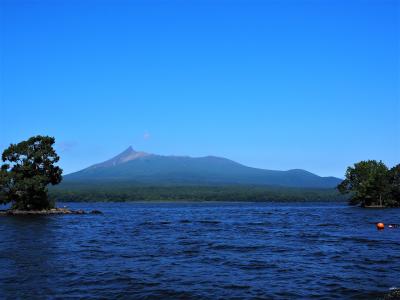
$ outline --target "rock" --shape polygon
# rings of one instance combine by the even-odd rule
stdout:
[[[103,214],[101,211],[97,210],[93,210],[89,213],[94,214]]]
[[[34,215],[51,215],[72,214],[85,214],[87,213],[83,210],[73,210],[66,208],[51,208],[53,209],[41,210],[17,210],[13,209],[5,210],[0,210],[0,216],[15,216]],[[99,211],[93,211],[90,213],[97,214],[101,214],[101,212]]]
[[[384,295],[386,296],[382,299],[387,300],[399,300],[400,298],[400,289],[395,289],[391,290],[387,295]]]

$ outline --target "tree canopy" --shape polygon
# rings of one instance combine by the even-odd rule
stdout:
[[[28,139],[17,144],[12,144],[3,152],[2,157],[3,164],[0,169],[0,203],[5,204],[11,202],[14,209],[25,209],[27,210],[52,208],[53,204],[49,199],[47,187],[49,184],[54,185],[60,183],[62,179],[62,169],[55,165],[60,159],[53,147],[55,140],[53,137],[45,136],[36,136]]]
[[[338,185],[338,189],[342,194],[351,193],[350,204],[365,206],[400,206],[400,164],[397,165],[390,169],[381,161],[370,160],[358,162],[352,167],[348,167],[345,175],[345,179]]]

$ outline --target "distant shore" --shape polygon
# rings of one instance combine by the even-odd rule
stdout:
[[[142,201],[214,201],[269,202],[273,201],[280,202],[302,202],[325,201],[348,201],[348,195],[341,195],[336,189],[318,189],[294,188],[271,186],[248,186],[244,185],[228,186],[137,186],[129,184],[122,184],[118,183],[110,185],[67,184],[62,186],[51,187],[49,191],[51,198],[68,202],[91,202],[94,200],[100,202],[119,202]]]

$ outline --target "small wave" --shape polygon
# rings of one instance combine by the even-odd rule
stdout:
[[[387,259],[374,259],[366,258],[363,260],[369,264],[392,264],[392,261]]]
[[[206,224],[218,224],[222,222],[215,220],[214,220],[200,220],[199,223]]]
[[[146,222],[139,223],[138,226],[150,226],[156,224],[154,222],[148,221],[144,221]]]
[[[339,224],[331,223],[320,223],[322,224],[318,224],[317,226],[322,227],[339,227]]]
[[[189,255],[190,256],[199,254],[201,252],[197,249],[187,249],[189,250],[184,250],[182,253],[186,255]]]
[[[375,239],[372,239],[360,237],[341,237],[341,240],[344,241],[351,241],[357,243],[370,245],[371,244],[377,244],[381,243],[381,242]]]
[[[229,284],[231,285],[227,285],[223,286],[223,288],[230,289],[249,289],[250,287],[249,285],[245,285]]]
[[[248,224],[246,225],[257,226],[269,226],[273,224],[270,222],[249,222],[245,224]]]
[[[251,262],[248,264],[241,264],[239,267],[244,270],[260,270],[276,268],[279,267],[275,264],[269,264],[264,262],[258,261],[253,261],[255,262]]]
[[[182,223],[191,223],[191,221],[187,219],[183,219],[178,222]]]
[[[219,244],[212,246],[211,249],[216,250],[228,250],[233,251],[248,252],[258,250],[264,248],[264,246],[255,245],[253,246],[241,246],[225,244]]]
[[[171,224],[171,222],[169,221],[160,221],[158,224],[164,225]]]
[[[162,221],[156,222],[148,221],[144,221],[146,222],[139,223],[138,226],[147,226],[162,225],[167,225],[172,223],[169,221]]]

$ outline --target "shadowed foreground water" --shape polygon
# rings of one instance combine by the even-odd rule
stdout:
[[[378,221],[400,223],[400,209],[373,210],[348,207],[343,204],[321,204],[189,203],[105,203],[80,204],[69,203],[70,208],[97,209],[104,211],[104,215],[75,215],[23,217],[0,217],[0,298],[19,298],[42,299],[46,298],[169,299],[205,298],[212,299],[290,299],[294,298],[313,299],[376,299],[393,287],[400,287],[400,229],[377,231],[373,223]]]

